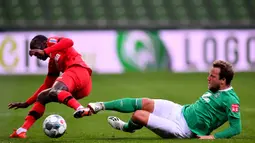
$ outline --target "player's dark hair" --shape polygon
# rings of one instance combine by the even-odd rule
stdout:
[[[217,60],[213,62],[213,67],[216,68],[220,68],[219,78],[221,79],[225,79],[226,80],[226,84],[229,85],[230,85],[232,80],[234,76],[234,71],[231,63],[224,61],[221,60]]]
[[[47,39],[48,39],[46,36],[42,35],[37,35],[31,40],[30,45],[30,49],[41,49],[42,50],[46,48],[47,47],[46,42],[47,44]]]

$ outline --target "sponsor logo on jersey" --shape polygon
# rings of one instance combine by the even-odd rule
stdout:
[[[206,103],[210,102],[210,98],[209,97],[213,95],[210,93],[206,93],[202,95],[202,99],[204,99],[204,101],[208,102]]]
[[[237,104],[232,104],[232,112],[239,112],[239,105]]]
[[[61,56],[60,54],[56,54],[54,58],[56,66],[58,67],[59,65],[58,66],[58,61]]]

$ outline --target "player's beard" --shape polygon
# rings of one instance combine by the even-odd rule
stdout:
[[[210,91],[214,93],[217,92],[220,88],[220,84],[216,84],[210,87],[209,88]]]

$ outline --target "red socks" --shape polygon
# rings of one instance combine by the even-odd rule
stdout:
[[[40,118],[43,114],[45,110],[45,106],[43,105],[39,102],[35,102],[34,105],[30,111],[28,115],[25,119],[25,121],[23,125],[22,124],[22,128],[27,129],[27,130],[34,124],[36,120]]]
[[[58,100],[59,102],[64,104],[68,106],[69,107],[73,108],[75,110],[82,105],[68,92],[63,90],[58,94]]]

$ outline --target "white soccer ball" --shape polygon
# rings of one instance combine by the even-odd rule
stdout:
[[[67,125],[64,119],[64,118],[59,115],[55,114],[51,115],[48,115],[50,116],[46,117],[43,123],[43,130],[46,135],[51,138],[58,138],[64,135],[67,128]]]

